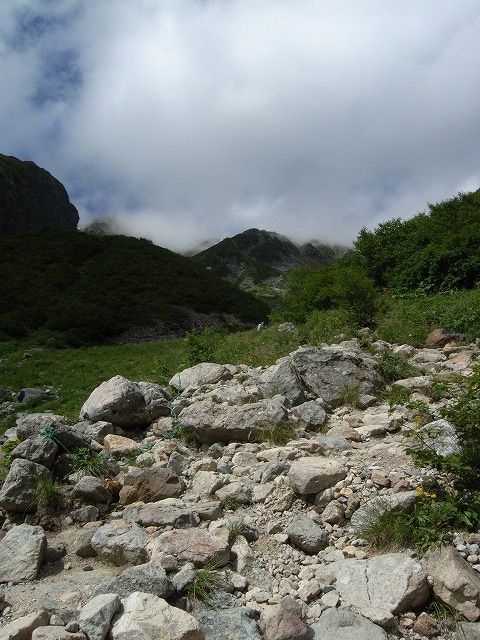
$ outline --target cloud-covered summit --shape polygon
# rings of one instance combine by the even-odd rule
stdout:
[[[231,235],[249,227],[272,229],[299,240],[313,237],[348,243],[362,227],[395,216],[407,216],[425,208],[425,204],[480,186],[480,38],[480,6],[476,0],[300,0],[98,0],[4,0],[0,4],[1,152],[36,161],[64,182],[85,223],[101,214],[115,217],[129,233],[150,237],[161,245],[182,249],[204,238]]]

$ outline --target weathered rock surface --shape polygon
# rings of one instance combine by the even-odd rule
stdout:
[[[346,389],[357,386],[363,394],[371,394],[381,382],[380,378],[376,372],[374,360],[357,351],[348,351],[335,346],[301,348],[291,354],[292,362],[303,383],[308,390],[332,406],[336,406],[341,402]]]
[[[324,529],[313,521],[312,519],[302,514],[295,517],[288,526],[286,532],[293,544],[306,553],[311,554],[317,553],[328,545],[328,536]]]
[[[48,624],[50,616],[46,611],[41,610],[16,619],[0,628],[1,638],[3,640],[31,640],[32,634],[35,629]]]
[[[235,607],[226,609],[212,609],[202,608],[199,612],[196,608],[194,611],[195,618],[198,620],[207,640],[261,640],[261,636],[256,622],[252,615],[251,611],[244,607]]]
[[[0,492],[0,507],[8,511],[17,512],[24,512],[34,509],[35,505],[35,493],[38,478],[45,474],[49,473],[48,469],[41,465],[21,459],[15,459],[12,463],[6,478]]]
[[[307,429],[313,430],[317,430],[325,424],[327,417],[327,415],[325,410],[318,401],[307,401],[293,408],[292,413],[302,421],[306,425]]]
[[[159,417],[169,415],[168,398],[161,386],[148,383],[141,383],[133,382],[121,376],[115,376],[109,380],[104,382],[95,389],[81,408],[80,415],[80,420],[89,420],[93,422],[102,421],[109,422],[114,425],[129,427],[142,426],[149,424]]]
[[[274,399],[266,399],[255,403],[239,406],[227,406],[219,405],[209,400],[197,402],[183,409],[179,416],[180,421],[184,427],[192,431],[199,440],[206,443],[221,442],[246,442],[257,439],[263,429],[278,424],[286,423],[288,418],[286,410],[280,402]]]
[[[21,440],[41,435],[45,428],[51,429],[54,436],[59,443],[68,449],[79,447],[85,447],[89,445],[89,440],[85,435],[66,424],[66,419],[65,417],[45,412],[45,413],[22,414],[16,421],[16,427],[17,437]]]
[[[302,618],[301,606],[292,598],[286,596],[278,605],[274,605],[264,610],[260,619],[260,626],[264,634],[265,640],[306,640],[310,637],[309,628]]]
[[[347,474],[347,470],[342,464],[335,460],[324,457],[304,457],[292,462],[288,475],[289,480],[292,487],[296,492],[302,495],[316,494],[325,489],[334,485],[339,481],[345,478]]]
[[[228,544],[225,540],[202,529],[173,530],[163,533],[155,540],[152,552],[152,562],[154,562],[158,553],[165,553],[173,556],[182,562],[192,562],[197,566],[201,567],[207,564],[218,567],[227,564],[230,558],[230,553]]]
[[[31,438],[28,438],[15,447],[11,454],[11,459],[21,458],[44,466],[48,468],[52,468],[58,449],[57,444],[50,439],[40,435],[38,435]]]
[[[170,499],[153,503],[142,504],[144,503],[134,504],[126,509],[123,516],[125,521],[130,522],[134,522],[144,527],[153,526],[171,526],[177,529],[192,527],[199,525],[200,519],[196,512],[183,506],[179,506],[172,504]]]
[[[131,592],[139,591],[146,593],[150,593],[158,597],[167,598],[173,594],[174,589],[163,568],[154,563],[146,563],[125,569],[121,574],[108,583],[99,588],[96,593],[117,594],[121,599],[129,596]]]
[[[383,629],[361,615],[347,609],[341,608],[339,609],[331,608],[324,611],[318,622],[312,625],[312,630],[314,634],[312,640],[387,640],[387,635]]]
[[[188,388],[191,389],[196,389],[205,385],[216,384],[222,380],[224,381],[232,378],[232,374],[226,366],[218,364],[204,362],[183,370],[173,376],[169,382],[169,385],[178,390],[183,391]]]
[[[73,496],[88,503],[102,503],[107,504],[112,501],[112,495],[106,486],[105,483],[102,479],[92,476],[83,476],[75,485],[73,489]]]
[[[16,583],[34,580],[36,577],[42,561],[46,546],[46,539],[44,530],[39,526],[34,526],[27,524],[21,524],[11,529],[0,542],[0,582],[11,582]]]
[[[37,627],[32,634],[31,640],[88,640],[86,635],[81,632],[75,632],[71,633],[65,629],[65,627],[57,625],[53,625],[51,626],[47,626]]]
[[[426,572],[433,578],[433,592],[440,600],[457,611],[472,623],[480,618],[480,576],[451,545],[440,547],[427,553],[422,562]]]
[[[276,364],[270,367],[260,376],[258,384],[260,392],[264,398],[271,398],[277,395],[284,396],[286,406],[291,407],[303,402],[305,398],[304,392],[301,381],[296,371],[293,366],[289,357],[279,359]]]
[[[139,592],[134,592],[122,601],[123,613],[114,623],[111,629],[112,640],[166,640],[204,640],[204,635],[197,620],[181,609],[171,606],[164,600],[153,595]]]
[[[177,497],[182,493],[185,487],[184,481],[170,467],[162,467],[158,465],[154,465],[150,467],[143,469],[132,467],[126,475],[124,480],[124,484],[120,492],[119,499],[121,504],[129,504],[140,501],[147,502],[156,502],[163,499]]]
[[[96,596],[87,602],[81,609],[78,620],[80,628],[87,636],[89,640],[105,640],[114,614],[118,611],[121,605],[119,596],[115,593],[107,593]]]
[[[123,521],[114,521],[97,529],[91,540],[91,545],[101,560],[120,566],[127,564],[141,564],[147,561],[147,556],[146,547],[149,541],[149,537],[142,528],[135,524],[128,524]]]
[[[382,626],[388,626],[392,624],[394,614],[405,612],[415,609],[425,603],[429,596],[429,590],[426,579],[426,575],[420,564],[405,554],[399,553],[390,553],[363,560],[348,559],[335,562],[321,569],[321,573],[327,575],[333,575],[336,579],[334,586],[341,595],[343,603],[354,606],[361,614]]]

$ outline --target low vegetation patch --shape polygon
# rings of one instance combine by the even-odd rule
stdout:
[[[103,478],[109,475],[104,458],[100,454],[89,447],[81,447],[68,454],[69,459],[72,465],[73,472],[80,472],[85,475]]]
[[[220,580],[218,572],[214,567],[206,566],[197,570],[196,575],[188,590],[188,598],[192,601],[200,601],[205,603],[210,606],[214,606],[214,597],[215,593],[218,589]]]
[[[66,504],[65,497],[62,490],[62,485],[54,479],[50,473],[45,473],[38,476],[36,483],[34,497],[34,505],[37,511],[43,514],[53,514],[62,510]]]
[[[419,375],[419,370],[415,367],[408,363],[406,359],[400,355],[388,349],[384,349],[379,354],[375,365],[375,369],[386,383],[390,384],[395,381]]]
[[[280,446],[282,446],[294,438],[295,434],[295,429],[293,425],[288,423],[279,423],[277,424],[268,426],[262,429],[257,439],[260,442],[266,442]]]

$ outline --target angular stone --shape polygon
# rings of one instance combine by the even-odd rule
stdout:
[[[92,476],[84,476],[74,485],[73,492],[74,497],[88,503],[100,503],[107,504],[112,501],[112,495],[106,486],[104,481],[102,479]]]
[[[454,427],[446,420],[440,419],[429,423],[421,427],[415,431],[422,444],[432,450],[438,455],[443,457],[459,453],[461,449],[456,431]]]
[[[325,424],[327,417],[326,411],[318,401],[309,401],[294,407],[292,413],[297,417],[306,425],[307,429],[313,430],[317,430]]]
[[[97,591],[98,594],[111,593],[117,594],[121,598],[127,597],[131,592],[140,591],[144,593],[151,593],[158,597],[167,598],[173,594],[174,589],[163,568],[157,564],[153,563],[146,563],[125,569],[121,574],[108,583],[100,587]]]
[[[152,562],[155,562],[156,555],[161,552],[171,555],[181,562],[191,562],[200,567],[206,564],[217,567],[223,566],[229,562],[230,554],[228,543],[220,537],[213,535],[202,529],[188,529],[184,530],[174,530],[163,533],[155,539],[152,554]]]
[[[196,513],[189,509],[168,504],[169,500],[152,503],[134,505],[126,508],[123,517],[126,522],[135,522],[143,527],[154,526],[171,526],[177,529],[191,527],[199,525],[200,519]]]
[[[70,633],[62,626],[43,626],[41,627],[37,627],[32,634],[31,640],[88,640],[86,635],[81,632]]]
[[[41,610],[16,619],[12,622],[8,623],[4,626],[0,628],[1,640],[30,640],[32,636],[32,632],[37,628],[48,624],[50,616],[46,611]]]
[[[134,453],[140,453],[140,447],[139,443],[130,438],[123,436],[112,434],[108,434],[104,439],[104,446],[106,451],[107,451],[117,458]]]
[[[205,443],[224,442],[243,442],[254,441],[261,437],[263,429],[279,424],[285,424],[288,419],[287,410],[277,399],[266,399],[258,402],[240,406],[229,406],[219,405],[209,400],[196,402],[185,408],[179,415],[179,419],[183,426],[191,430],[200,441]]]
[[[461,640],[480,640],[480,623],[475,623],[459,622],[457,626],[458,635]]]
[[[97,529],[91,540],[91,545],[101,560],[120,566],[127,564],[143,564],[147,559],[147,554],[146,547],[149,541],[149,537],[142,528],[135,524],[128,524],[123,521],[114,521]]]
[[[12,459],[21,458],[44,466],[50,469],[53,465],[59,447],[49,438],[44,437],[46,436],[37,435],[27,439],[22,442],[12,451],[11,456]]]
[[[80,628],[83,632],[87,634],[89,640],[105,640],[107,634],[114,614],[118,611],[121,605],[119,596],[115,593],[107,593],[96,596],[87,602],[81,609],[78,620]]]
[[[195,610],[195,617],[198,620],[207,640],[261,640],[261,636],[255,620],[252,616],[252,611],[244,607],[236,607],[225,609],[209,609],[202,607],[201,611]]]
[[[117,426],[128,427],[143,426],[151,423],[160,416],[166,416],[170,414],[169,399],[162,387],[149,383],[136,383],[118,375],[104,382],[95,389],[81,408],[80,415],[80,420],[88,420],[92,422],[105,421]]]
[[[23,441],[28,438],[38,436],[43,432],[45,428],[51,428],[55,439],[68,449],[88,446],[90,442],[82,433],[71,427],[66,425],[66,418],[61,416],[48,413],[33,413],[21,415],[17,420],[16,427],[17,437]]]
[[[232,482],[215,491],[215,495],[220,501],[224,502],[230,500],[240,504],[250,504],[252,500],[252,487],[242,482]]]
[[[341,608],[340,609],[330,608],[325,611],[321,616],[319,622],[312,625],[313,636],[312,640],[387,640],[388,636],[383,629],[361,615],[347,609]]]
[[[341,596],[343,604],[354,606],[361,614],[382,626],[390,626],[393,622],[393,615],[416,609],[425,603],[429,596],[429,590],[426,579],[426,575],[420,564],[405,554],[399,553],[391,553],[377,556],[366,560],[347,559],[334,562],[318,570],[315,577],[320,580],[327,576],[333,576],[337,579],[334,585]]]
[[[328,536],[324,529],[307,516],[302,514],[295,517],[288,526],[286,532],[293,544],[306,553],[311,554],[317,553],[328,546]]]
[[[39,526],[34,526],[26,524],[21,524],[9,530],[5,536],[0,542],[0,582],[8,582],[19,583],[34,580],[36,577],[42,561],[46,546],[46,539],[44,530]]]
[[[381,380],[375,369],[375,362],[372,358],[362,355],[359,351],[347,350],[334,346],[322,346],[320,347],[302,347],[291,354],[292,362],[304,385],[309,391],[332,406],[338,406],[342,401],[346,389],[354,386],[359,388],[360,393],[370,394],[381,384]]]
[[[232,378],[232,374],[226,366],[213,363],[200,363],[175,374],[170,380],[169,385],[177,390],[182,391],[188,388],[195,389],[210,384],[216,384],[222,380],[224,381]]]
[[[276,364],[271,366],[260,376],[258,384],[260,392],[264,398],[271,398],[277,395],[284,396],[286,406],[291,407],[303,402],[305,398],[304,392],[301,381],[296,371],[293,366],[289,357],[279,359]]]
[[[480,574],[472,568],[470,564],[464,559],[460,555],[452,545],[440,547],[427,553],[422,561],[425,570],[433,579],[433,591],[436,597],[449,606],[453,608],[470,622],[480,619]]]
[[[260,626],[264,634],[265,640],[306,640],[310,637],[309,628],[302,618],[301,606],[292,597],[285,597],[279,604],[268,607],[262,612],[260,619]]]
[[[291,485],[294,490],[301,495],[308,495],[318,493],[329,487],[333,486],[338,482],[346,477],[347,471],[345,467],[337,461],[324,457],[305,457],[294,461],[291,465],[288,477]]]
[[[110,631],[112,640],[204,640],[204,635],[197,620],[181,609],[171,606],[164,600],[153,595],[140,592],[134,592],[122,601],[123,613],[114,623]]]
[[[140,501],[147,502],[155,502],[168,498],[178,497],[184,490],[185,484],[182,478],[178,476],[171,468],[158,465],[154,465],[145,469],[140,469],[136,467],[132,467],[125,476],[124,485],[120,492],[119,500],[121,504],[129,504]]]
[[[253,568],[256,560],[255,555],[244,535],[238,535],[235,540],[231,548],[232,553],[235,558],[235,569],[238,573],[242,574]]]
[[[0,491],[0,507],[8,511],[19,512],[23,512],[35,509],[35,494],[38,477],[49,473],[48,469],[41,465],[18,458],[13,461],[6,478]]]

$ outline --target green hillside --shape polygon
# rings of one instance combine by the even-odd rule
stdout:
[[[80,232],[49,231],[24,233],[0,238],[0,340],[35,335],[36,339],[55,338],[56,343],[74,345],[106,343],[135,327],[161,326],[166,334],[180,334],[192,328],[192,312],[214,315],[218,323],[227,323],[224,314],[230,314],[242,322],[252,324],[264,318],[267,310],[263,303],[209,272],[189,259],[154,245],[150,241],[123,236],[97,236]]]

